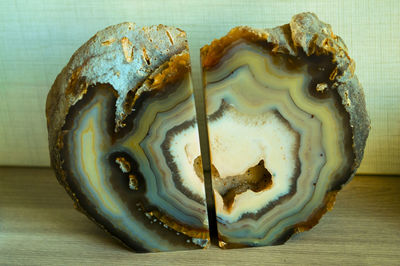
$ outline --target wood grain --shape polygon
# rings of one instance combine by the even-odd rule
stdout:
[[[111,264],[128,265],[241,265],[278,264],[288,263],[295,264],[334,264],[341,265],[368,264],[373,265],[400,264],[400,177],[358,176],[339,194],[335,208],[321,219],[320,224],[310,231],[297,235],[285,245],[269,247],[222,250],[213,246],[207,250],[138,254],[131,252],[96,226],[83,215],[73,209],[71,200],[56,180],[51,169],[25,168],[0,168],[0,264],[35,265],[106,265]]]
[[[360,173],[371,173],[400,174],[400,109],[398,105],[400,98],[400,76],[397,72],[400,68],[400,0],[373,0],[361,1],[357,0],[261,1],[256,0],[242,1],[216,0],[193,1],[173,0],[169,1],[157,0],[121,0],[115,1],[97,0],[45,1],[1,0],[0,8],[0,165],[17,165],[48,166],[47,134],[44,110],[46,95],[56,76],[67,62],[74,51],[98,31],[109,25],[132,20],[140,25],[165,24],[177,26],[187,31],[192,55],[193,74],[197,101],[201,104],[199,56],[199,48],[214,39],[223,36],[233,27],[239,25],[247,25],[260,28],[273,27],[287,23],[294,14],[305,11],[315,12],[322,20],[332,24],[334,32],[343,38],[357,64],[356,73],[365,89],[367,105],[372,121],[372,129]]]

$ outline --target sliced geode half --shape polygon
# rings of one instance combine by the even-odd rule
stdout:
[[[199,162],[194,160],[200,156],[200,152],[190,71],[190,64],[186,34],[182,30],[161,25],[141,28],[132,23],[124,23],[103,29],[76,51],[67,65],[58,76],[48,95],[46,109],[48,126],[51,161],[59,181],[75,201],[75,206],[104,229],[136,251],[162,251],[207,247],[209,240],[207,213],[203,181],[196,172]]]
[[[361,161],[370,126],[362,88],[354,72],[355,67],[342,40],[332,32],[330,25],[323,23],[313,13],[303,13],[294,16],[290,23],[273,29],[258,30],[247,27],[235,27],[225,36],[202,48],[201,52],[211,161],[212,182],[214,191],[220,247],[234,247],[268,245],[283,243],[294,233],[307,230],[314,226],[325,212],[333,207],[336,194],[354,175]]]

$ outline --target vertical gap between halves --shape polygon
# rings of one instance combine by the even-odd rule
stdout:
[[[211,168],[209,144],[208,132],[207,127],[207,118],[205,108],[205,97],[204,90],[202,84],[202,78],[200,80],[196,80],[192,77],[193,91],[194,95],[199,137],[200,145],[201,157],[202,159],[205,190],[208,218],[209,227],[209,231],[211,243],[218,246],[218,234],[217,225],[215,204],[213,191],[212,187]],[[201,71],[201,69],[196,69],[191,73],[199,76],[197,77],[202,77]],[[198,63],[194,66],[200,66],[200,62],[195,62]]]

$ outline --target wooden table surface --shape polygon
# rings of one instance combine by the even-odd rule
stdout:
[[[0,168],[0,264],[57,265],[86,265],[90,264],[101,265],[115,264],[162,265],[250,265],[290,263],[297,264],[370,264],[375,265],[392,264],[400,264],[400,177],[368,176],[357,176],[338,196],[334,210],[325,215],[317,226],[310,231],[295,236],[284,245],[269,247],[222,250],[214,246],[206,250],[137,254],[130,251],[101,230],[83,215],[73,209],[71,200],[64,190],[57,182],[52,171],[45,168]]]

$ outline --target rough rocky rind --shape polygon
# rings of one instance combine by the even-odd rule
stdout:
[[[342,104],[349,116],[350,125],[352,132],[352,147],[354,155],[354,160],[351,167],[351,173],[347,176],[340,179],[337,183],[333,184],[320,208],[316,209],[307,221],[294,225],[292,229],[284,235],[281,239],[277,239],[276,244],[280,244],[286,241],[294,233],[308,230],[318,223],[319,219],[329,210],[333,207],[336,195],[343,185],[352,179],[361,162],[370,128],[370,120],[367,113],[365,99],[363,89],[357,77],[354,73],[355,69],[355,63],[350,57],[346,46],[340,37],[333,33],[330,25],[320,21],[315,14],[307,12],[298,14],[293,17],[290,23],[271,29],[255,29],[244,26],[233,28],[226,36],[214,41],[209,45],[204,46],[201,50],[201,54],[203,73],[218,64],[220,60],[229,49],[231,44],[241,39],[251,42],[269,46],[273,52],[283,54],[298,56],[301,49],[307,56],[314,55],[329,55],[336,66],[337,70],[332,80],[332,86],[327,89],[337,91],[341,99]]]
[[[57,77],[47,97],[46,108],[47,123],[49,134],[49,143],[52,148],[57,142],[56,133],[60,131],[65,122],[64,120],[70,107],[83,97],[89,85],[100,83],[112,85],[118,95],[116,106],[116,125],[121,128],[123,119],[132,111],[125,108],[128,93],[137,91],[154,72],[163,64],[169,61],[172,56],[178,54],[188,54],[188,47],[184,32],[178,29],[162,25],[149,27],[137,28],[136,24],[127,22],[105,28],[95,35],[75,52],[68,63]],[[126,47],[130,48],[131,54],[126,54]]]
[[[350,57],[346,46],[340,37],[334,34],[330,25],[320,21],[316,15],[312,13],[302,13],[293,17],[290,23],[291,34],[294,45],[303,49],[307,55],[316,54],[331,54],[340,74],[335,77],[335,81],[333,89],[336,89],[342,99],[342,103],[344,107],[349,114],[350,118],[350,124],[353,134],[353,147],[355,158],[352,168],[353,172],[349,180],[353,177],[362,160],[365,147],[370,128],[370,120],[367,113],[364,93],[362,87],[354,73],[355,69],[355,63]]]
[[[106,221],[98,221],[82,208],[77,197],[66,180],[66,172],[62,169],[63,161],[59,153],[63,147],[63,137],[65,133],[62,129],[69,111],[86,93],[89,86],[99,84],[111,84],[117,95],[115,119],[115,132],[124,126],[124,120],[130,113],[135,100],[139,97],[141,92],[153,89],[158,89],[165,84],[173,82],[179,77],[190,71],[190,65],[188,47],[185,32],[179,29],[161,25],[149,27],[137,28],[136,24],[127,22],[108,27],[97,33],[74,53],[69,62],[57,77],[48,94],[46,104],[46,113],[51,164],[56,173],[59,183],[63,186],[74,201],[74,207],[100,226],[103,230],[109,232],[104,226],[107,222],[107,228],[113,231],[112,236],[119,231]],[[124,243],[130,248],[135,247],[135,243]],[[145,251],[137,244],[136,251]]]

